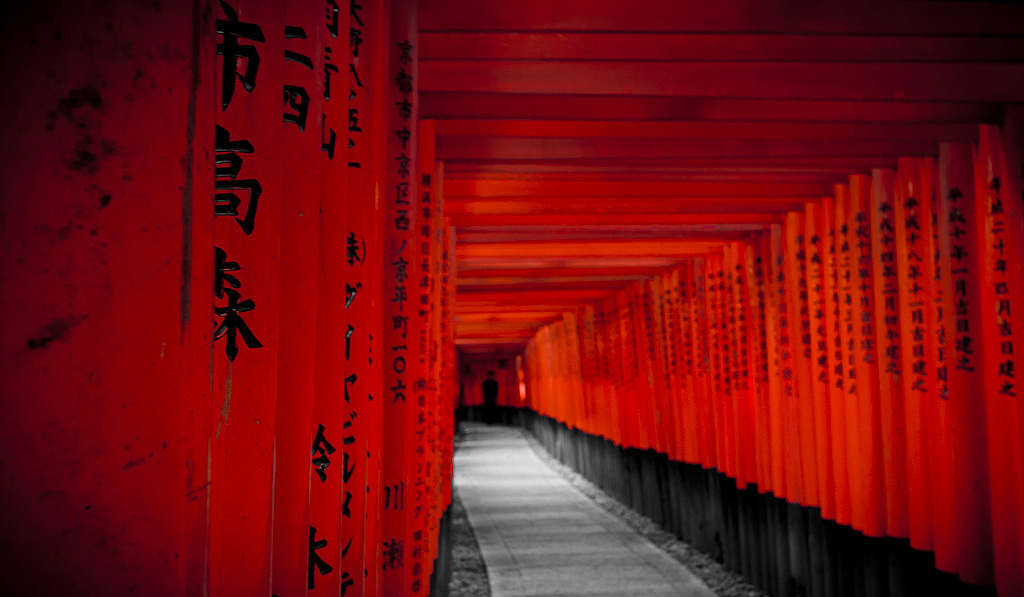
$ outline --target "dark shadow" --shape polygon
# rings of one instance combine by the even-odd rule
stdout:
[[[490,425],[498,422],[497,409],[497,399],[499,388],[497,381],[493,377],[495,372],[488,372],[488,378],[483,381],[482,386],[482,390],[484,401],[484,422]]]

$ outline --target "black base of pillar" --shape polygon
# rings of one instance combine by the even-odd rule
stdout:
[[[455,410],[455,418],[456,422],[470,421],[488,424],[495,424],[517,426],[524,427],[524,413],[533,412],[518,408],[498,406],[490,409],[485,406],[461,406]]]
[[[430,580],[430,597],[447,597],[452,571],[452,563],[453,559],[451,537],[451,506],[449,505],[445,510],[439,523],[437,555],[434,561],[434,565]]]
[[[719,472],[696,465],[672,461],[663,454],[650,450],[624,449],[603,438],[589,435],[528,410],[502,414],[506,423],[520,425],[530,432],[550,454],[585,477],[606,493],[648,517],[690,545],[706,553],[774,597],[807,596],[876,597],[903,597],[912,595],[994,597],[994,588],[963,584],[956,575],[937,571],[932,553],[912,549],[908,540],[867,537],[860,532],[821,517],[820,509],[795,505],[752,488],[738,489],[734,480]]]

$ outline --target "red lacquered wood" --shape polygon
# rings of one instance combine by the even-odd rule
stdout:
[[[989,479],[989,468],[985,445],[984,381],[981,361],[973,330],[981,329],[981,277],[979,256],[968,253],[967,247],[976,247],[979,242],[979,223],[974,183],[973,147],[960,144],[943,144],[939,157],[938,170],[940,206],[939,217],[939,239],[943,270],[950,274],[943,282],[943,309],[947,340],[947,374],[949,378],[949,396],[947,405],[939,414],[948,421],[950,432],[949,446],[953,457],[953,469],[945,473],[942,485],[952,488],[952,503],[937,511],[935,521],[936,565],[940,570],[955,571],[968,583],[987,584],[993,580]]]
[[[887,169],[875,169],[872,174],[869,223],[871,228],[874,319],[878,375],[878,411],[883,459],[886,533],[893,537],[908,537],[907,462],[904,395],[900,377],[909,373],[902,370],[902,353],[906,348],[906,342],[901,338],[898,275],[896,248],[899,240],[896,236],[895,215],[895,172]]]

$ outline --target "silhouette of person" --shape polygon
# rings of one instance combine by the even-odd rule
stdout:
[[[485,407],[484,412],[484,422],[490,425],[497,422],[497,399],[499,387],[497,382],[494,378],[494,372],[489,370],[487,379],[483,380],[482,387]]]

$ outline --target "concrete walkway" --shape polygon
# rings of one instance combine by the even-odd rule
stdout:
[[[455,455],[455,484],[477,538],[488,571],[493,597],[622,595],[648,597],[679,596],[714,597],[714,593],[691,572],[568,484],[536,456],[518,429],[469,423],[465,426],[466,436]]]

